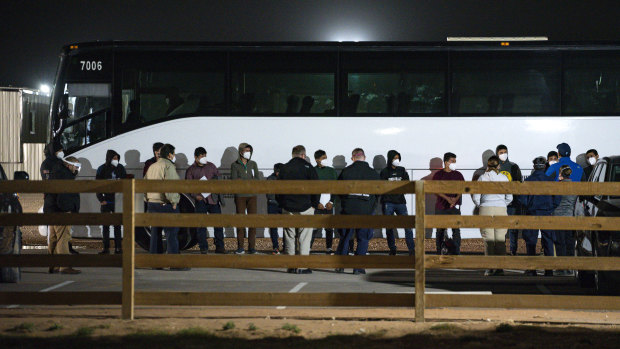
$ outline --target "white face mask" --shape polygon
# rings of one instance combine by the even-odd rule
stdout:
[[[555,164],[559,162],[558,161],[552,160],[553,161],[549,161],[549,164],[550,166]]]
[[[396,167],[398,167],[400,165],[400,161],[399,159],[395,159],[392,161],[392,165]]]
[[[173,164],[176,160],[176,156],[174,154],[171,160],[172,163],[173,161]]]
[[[506,161],[508,158],[508,153],[504,153],[502,154],[501,154],[498,156],[501,161]]]
[[[329,166],[328,163],[328,159],[322,159],[324,160],[320,160],[319,162],[321,166]]]
[[[115,160],[111,160],[111,165],[115,167],[117,167],[119,163],[119,161],[114,159]]]
[[[449,165],[449,169],[453,171],[456,171],[457,165],[456,167],[456,163],[450,163]]]
[[[199,159],[199,163],[205,165],[207,164],[207,160],[206,156],[204,157],[203,157]]]
[[[593,166],[594,165],[595,165],[597,160],[596,159],[595,157],[590,157],[588,160],[589,164]]]
[[[64,158],[64,153],[65,152],[61,151],[60,152],[56,154],[57,158],[62,159]]]
[[[247,159],[248,161],[251,157],[251,152],[244,152],[243,154],[243,158]]]

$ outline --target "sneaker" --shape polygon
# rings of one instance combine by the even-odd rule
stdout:
[[[188,267],[183,267],[185,268],[170,268],[171,271],[188,271],[192,269]]]
[[[492,276],[494,274],[494,270],[492,269],[488,269],[484,272],[484,276]]]
[[[397,250],[395,249],[391,250],[390,249],[389,255],[395,255],[397,254]]]
[[[60,272],[62,274],[80,274],[81,272],[80,270],[71,268],[69,267],[70,268],[61,269]]]
[[[280,253],[281,252],[277,249],[279,248],[274,248],[272,251],[272,255],[279,255]]]
[[[69,245],[69,250],[70,254],[78,255],[80,253],[74,249],[73,248],[72,243],[67,244]]]
[[[333,250],[331,249],[333,248],[327,248],[326,250],[326,254],[329,255],[333,255],[335,254]]]
[[[288,270],[287,268],[287,273],[297,274],[297,269],[295,268],[289,268]]]
[[[493,275],[496,276],[504,276],[504,272],[503,269],[497,269],[495,270]]]
[[[344,269],[342,268],[336,268],[335,271],[337,273],[344,273]]]
[[[109,255],[110,253],[111,252],[107,249],[105,249],[103,250],[97,254],[101,255]]]
[[[348,254],[349,256],[353,256],[356,254],[352,251],[349,251]]]
[[[249,249],[248,254],[257,254],[257,251],[254,249]]]
[[[207,249],[200,249],[200,254],[207,254],[208,253]]]
[[[537,276],[537,274],[536,270],[526,270],[525,272],[525,276]]]
[[[245,252],[243,248],[240,248],[236,250],[235,253],[236,254],[241,255],[245,254]]]
[[[221,248],[219,247],[215,249],[215,253],[218,254],[226,254],[226,252],[225,248]]]
[[[565,276],[575,276],[575,274],[573,270],[565,270]]]
[[[60,269],[59,267],[49,267],[48,272],[50,274],[59,273]]]
[[[297,274],[312,274],[312,270],[310,269],[297,269]]]
[[[120,254],[118,255],[122,254],[122,249],[115,249],[114,255],[115,254]]]
[[[354,269],[353,271],[353,275],[361,275],[366,274],[365,269]]]

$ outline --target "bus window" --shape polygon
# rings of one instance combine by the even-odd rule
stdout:
[[[225,111],[225,56],[221,54],[205,53],[141,52],[129,54],[119,54],[118,63],[121,67],[121,130],[127,130],[134,129],[142,124],[164,119],[184,116],[223,115]]]
[[[563,113],[567,115],[594,115],[599,114],[616,115],[620,110],[620,55],[616,53],[596,52],[568,53],[564,63],[564,76]]]
[[[335,56],[330,53],[310,53],[288,52],[286,53],[251,53],[237,54],[231,59],[232,73],[232,112],[237,115],[315,115],[320,114],[335,115]]]
[[[620,182],[620,165],[614,165],[611,171],[610,182]]]
[[[104,83],[67,83],[65,86],[65,94],[67,95],[68,105],[67,126],[62,132],[61,136],[66,149],[71,149],[89,144],[106,138],[106,118],[110,109],[110,101],[111,93],[110,84]]]
[[[397,115],[434,114],[446,114],[446,85],[447,53],[438,52],[346,52],[342,54],[342,68],[346,76],[346,95],[342,110],[343,115],[374,114]]]
[[[555,53],[525,52],[462,52],[452,55],[452,113],[458,115],[558,115],[560,67],[559,58]]]

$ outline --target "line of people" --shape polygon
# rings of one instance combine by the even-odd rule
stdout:
[[[352,151],[352,163],[338,174],[334,168],[326,165],[327,153],[318,149],[314,154],[316,166],[310,164],[304,147],[300,145],[292,149],[292,159],[285,164],[279,163],[274,166],[274,172],[266,180],[410,180],[408,173],[400,164],[401,154],[392,149],[387,153],[388,166],[378,173],[367,164],[364,150],[358,147]],[[573,216],[577,196],[524,195],[520,196],[490,194],[472,195],[477,214],[493,216],[523,214],[541,216]],[[533,160],[534,172],[524,181],[581,181],[592,169],[598,158],[598,151],[589,149],[585,156],[590,166],[584,169],[570,159],[571,151],[569,144],[563,143],[545,157],[540,156]],[[333,215],[336,196],[328,193],[320,195],[267,195],[268,214],[318,214]],[[372,215],[379,202],[383,215],[408,215],[405,196],[401,194],[380,196],[363,194],[339,195],[341,214]],[[175,146],[156,142],[153,146],[153,157],[145,162],[143,178],[153,180],[180,180],[175,164]],[[494,155],[488,158],[486,169],[474,175],[474,180],[487,181],[523,181],[520,166],[508,160],[508,147],[498,144]],[[326,254],[346,254],[354,248],[353,241],[357,240],[356,255],[365,255],[374,230],[365,228],[351,229],[339,229],[340,240],[335,252],[333,248],[334,229],[326,228]],[[74,179],[79,169],[79,161],[72,157],[64,158],[60,144],[55,141],[50,149],[56,149],[41,166],[43,178]],[[541,234],[543,251],[546,256],[561,256],[574,255],[575,239],[574,232],[542,230]],[[320,235],[321,229],[302,229],[284,228],[283,252],[287,254],[309,254],[315,236]],[[505,241],[507,235],[510,240],[510,254],[516,255],[518,231],[502,229],[481,229],[481,235],[485,242],[485,255],[506,255]],[[257,163],[252,160],[253,150],[251,144],[241,143],[238,148],[238,158],[231,166],[231,180],[256,180],[260,179]],[[186,171],[185,179],[198,180],[216,180],[221,177],[216,165],[208,161],[206,148],[199,147],[194,150],[194,162]],[[145,209],[150,212],[179,213],[179,193],[147,193]],[[187,193],[195,202],[195,213],[221,214],[224,203],[221,195],[210,193]],[[127,177],[127,173],[120,161],[120,155],[113,150],[108,150],[105,163],[98,167],[96,179],[119,179]],[[436,229],[436,248],[438,253],[460,254],[461,237],[459,229],[453,228],[451,238],[447,238],[446,229]],[[437,194],[435,215],[461,215],[462,194]],[[465,180],[456,165],[457,154],[446,152],[443,158],[443,168],[432,175],[432,180]],[[248,248],[246,253],[245,246],[246,228],[237,226],[237,254],[256,254],[256,228],[247,229]],[[50,253],[64,253],[70,227],[52,227],[50,234]],[[237,214],[257,214],[257,196],[252,194],[236,194],[234,200]],[[179,253],[178,228],[168,227],[163,229],[166,235],[167,253]],[[535,255],[539,230],[523,230],[522,234],[528,255]],[[60,208],[58,199],[69,201],[67,196],[46,193],[45,212],[67,212]],[[152,227],[149,253],[163,253],[161,228]],[[98,193],[97,197],[101,205],[101,212],[114,212],[114,193]],[[225,254],[223,227],[214,227],[215,254]],[[208,247],[206,226],[196,230],[201,253],[207,253]],[[394,229],[386,229],[386,239],[391,256],[397,253]],[[102,229],[103,245],[102,255],[110,253],[110,227],[104,225]],[[405,240],[409,254],[414,255],[415,246],[412,229],[405,229]],[[278,228],[271,228],[272,254],[280,254]],[[120,226],[114,226],[115,253],[122,253]],[[79,212],[79,194],[74,201],[69,212]],[[485,275],[501,275],[503,270],[487,270]],[[307,273],[311,270],[288,270],[297,273]],[[363,269],[356,269],[353,273],[364,273]],[[536,275],[536,271],[530,270],[527,275]],[[546,271],[544,275],[553,275],[551,271]],[[73,177],[69,176],[64,169],[68,169]],[[569,272],[557,271],[562,275]]]

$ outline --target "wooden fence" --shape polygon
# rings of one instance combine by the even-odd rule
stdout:
[[[123,192],[123,213],[33,214],[0,214],[0,225],[33,225],[52,224],[75,225],[120,224],[124,225],[123,254],[106,256],[92,255],[0,255],[0,266],[44,267],[51,266],[122,267],[122,292],[49,292],[44,294],[29,292],[0,292],[0,304],[121,304],[123,319],[133,319],[135,305],[272,306],[340,306],[415,307],[415,321],[424,321],[425,307],[466,307],[545,308],[620,310],[620,298],[599,296],[425,294],[425,270],[446,268],[469,269],[504,268],[522,269],[620,270],[620,258],[557,257],[451,256],[425,255],[425,234],[417,233],[415,256],[357,256],[185,255],[167,255],[135,254],[135,240],[134,231],[136,226],[180,226],[191,227],[214,226],[276,227],[393,228],[415,228],[417,232],[424,232],[425,228],[486,227],[525,229],[530,228],[583,230],[620,230],[620,218],[613,217],[439,216],[425,214],[425,195],[441,193],[505,193],[537,195],[620,195],[620,183],[598,183],[502,182],[408,181],[171,181],[124,180],[120,181],[0,181],[0,192],[41,193],[78,193]],[[155,292],[135,291],[134,284],[134,268],[176,267],[233,268],[355,268],[415,269],[415,294],[330,293],[239,293],[232,297],[227,293]],[[281,215],[227,215],[135,213],[135,192],[204,192],[234,194],[312,194],[321,193],[416,194],[416,216],[375,216],[319,215],[315,216]]]

